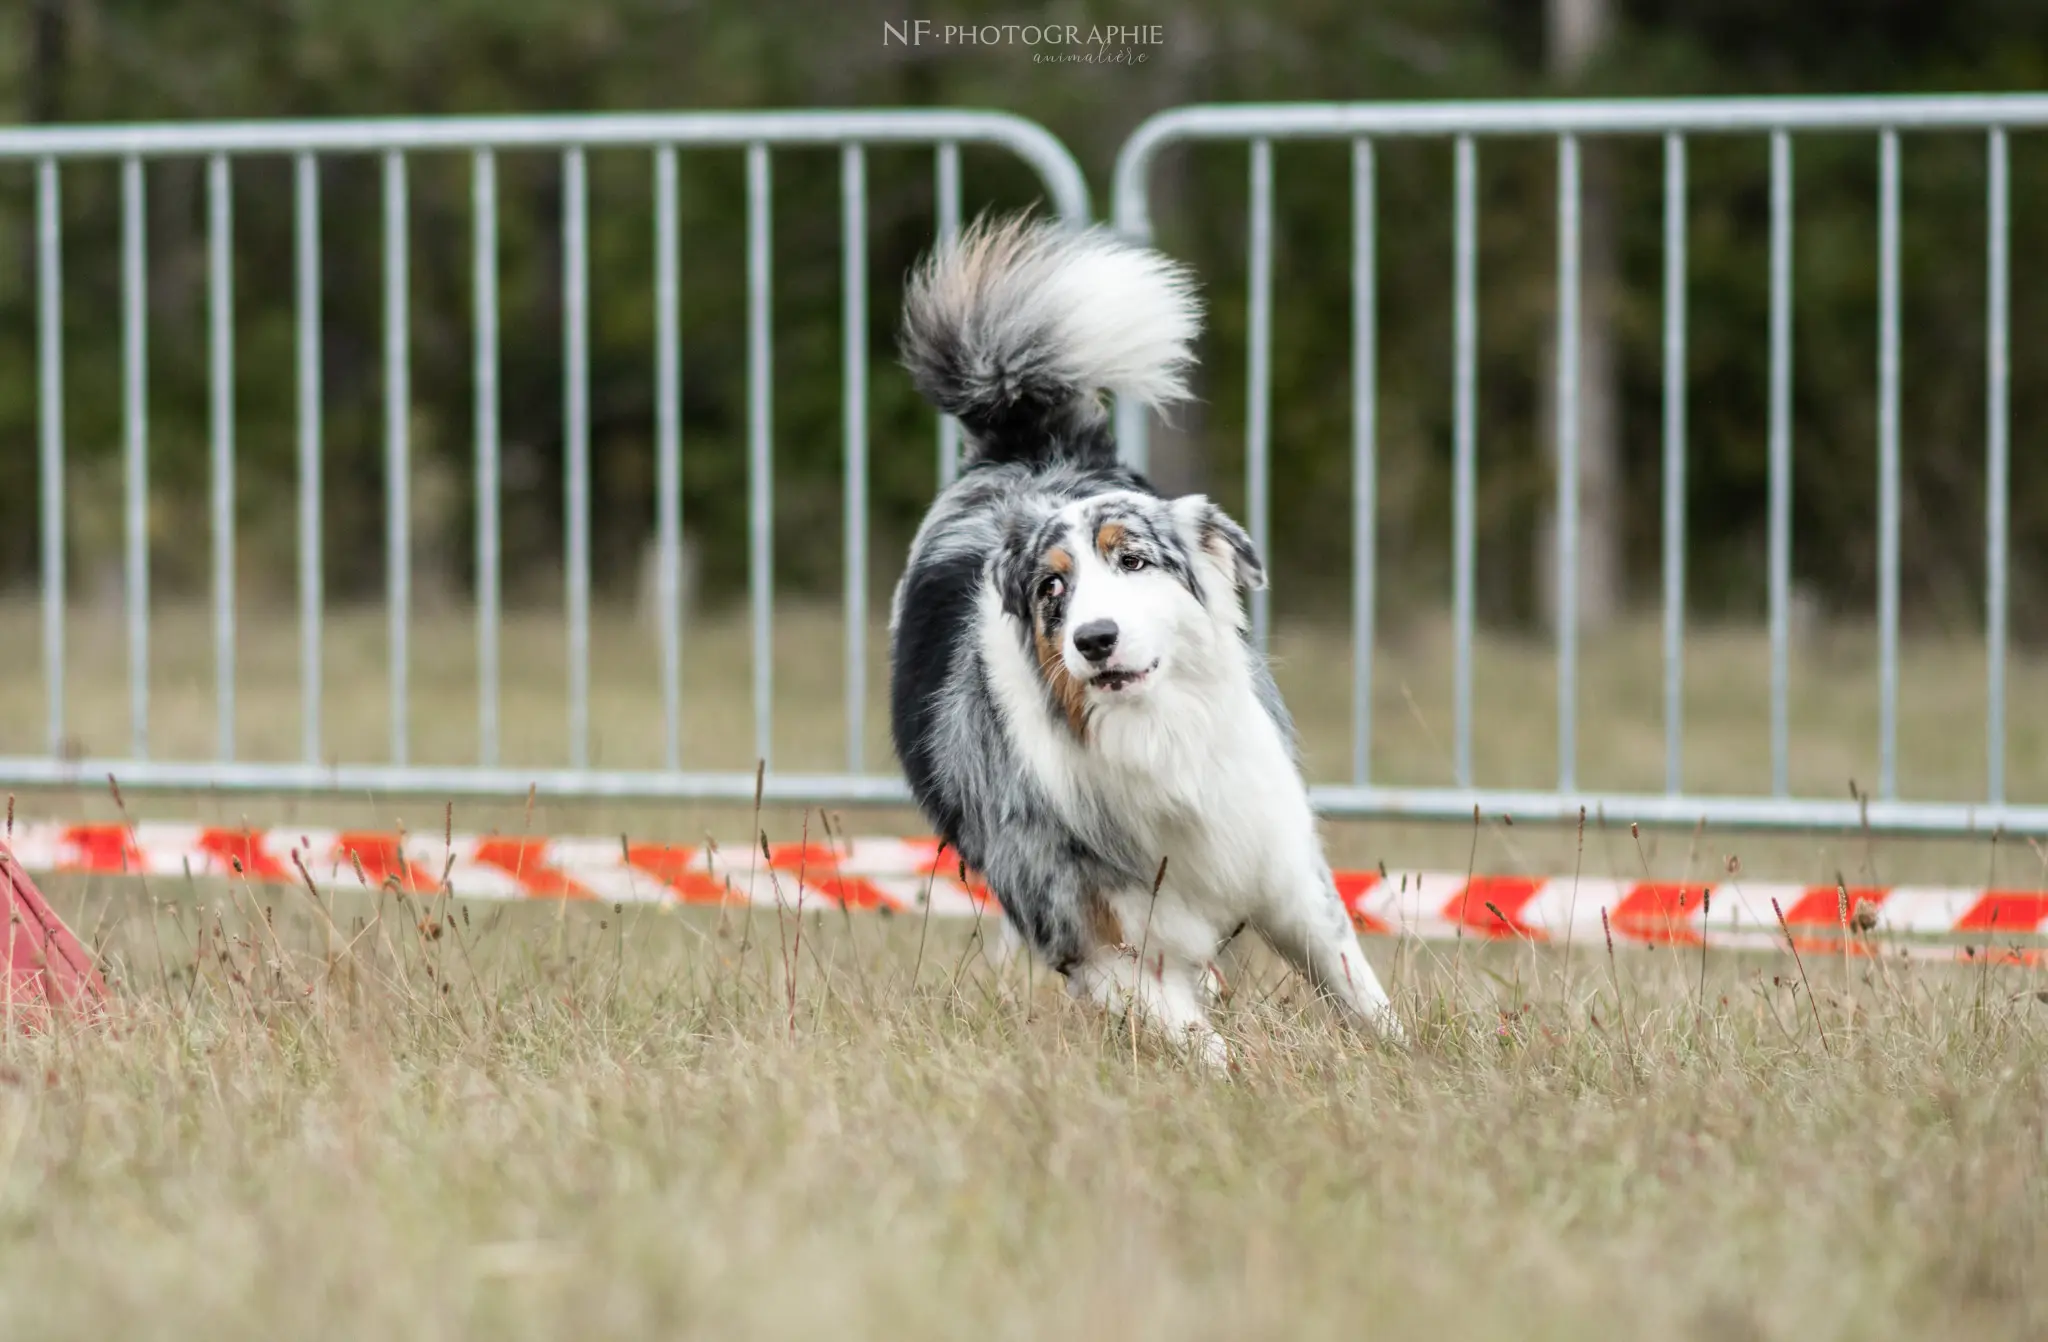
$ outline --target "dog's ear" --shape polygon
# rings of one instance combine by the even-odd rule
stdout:
[[[1176,500],[1173,509],[1182,537],[1191,550],[1212,560],[1243,589],[1260,589],[1266,587],[1267,577],[1263,562],[1249,535],[1217,506],[1203,495],[1191,495]]]
[[[999,543],[991,564],[991,572],[1004,612],[1028,623],[1031,617],[1030,585],[1034,569],[1032,542],[1037,528],[1013,517]]]

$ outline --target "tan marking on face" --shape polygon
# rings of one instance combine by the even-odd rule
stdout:
[[[1126,944],[1120,919],[1108,900],[1098,892],[1090,891],[1083,896],[1084,913],[1090,933],[1095,939],[1098,946],[1112,948]]]
[[[1110,560],[1127,538],[1128,530],[1121,522],[1110,521],[1104,524],[1098,530],[1095,539],[1096,549],[1105,561]]]
[[[1085,687],[1067,672],[1058,639],[1049,634],[1038,617],[1033,616],[1034,642],[1040,677],[1047,685],[1077,740],[1084,740],[1088,713]],[[1045,553],[1043,560],[1045,567],[1055,574],[1070,576],[1074,568],[1074,556],[1064,547],[1054,546]]]
[[[1059,640],[1034,622],[1034,642],[1038,660],[1038,671],[1066,719],[1070,730],[1077,740],[1085,741],[1088,712],[1086,688],[1067,671]]]

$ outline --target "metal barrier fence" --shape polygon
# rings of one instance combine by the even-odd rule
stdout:
[[[1152,240],[1147,176],[1161,148],[1190,141],[1248,141],[1250,161],[1246,524],[1262,548],[1268,538],[1274,140],[1349,140],[1353,175],[1353,780],[1314,791],[1324,814],[1469,820],[1475,810],[1566,822],[1584,813],[1621,821],[1802,829],[1868,826],[1875,831],[2048,833],[2048,808],[2005,801],[2009,287],[2008,130],[2048,124],[2048,96],[1943,97],[1197,106],[1158,113],[1128,138],[1117,160],[1113,204],[1116,226],[1134,240]],[[1987,438],[1988,793],[1981,805],[1902,800],[1897,773],[1900,484],[1899,429],[1899,137],[1902,131],[1983,130],[1988,161]],[[1790,795],[1788,692],[1791,592],[1792,134],[1815,131],[1876,133],[1880,174],[1878,611],[1880,776],[1875,798],[1837,802]],[[1686,136],[1767,134],[1770,146],[1768,536],[1772,794],[1761,797],[1687,795],[1681,772],[1685,544]],[[1664,148],[1663,661],[1667,788],[1662,795],[1588,795],[1576,779],[1577,723],[1581,136],[1662,136]],[[1472,773],[1472,685],[1475,590],[1477,312],[1477,142],[1484,137],[1554,137],[1557,147],[1556,484],[1559,773],[1553,792],[1476,789]],[[1453,458],[1454,788],[1375,785],[1369,772],[1374,615],[1376,424],[1374,141],[1394,138],[1443,137],[1454,141],[1454,355]],[[1148,461],[1148,416],[1125,406],[1117,427],[1126,458],[1142,469]],[[1266,594],[1258,593],[1252,619],[1259,638],[1267,631]]]
[[[68,785],[115,773],[128,788],[749,801],[753,773],[692,772],[679,767],[680,568],[676,153],[685,147],[747,150],[747,511],[755,753],[767,764],[763,795],[769,801],[897,804],[909,799],[895,772],[872,773],[861,754],[867,688],[865,145],[932,145],[942,237],[960,225],[959,145],[995,145],[1034,168],[1062,217],[1088,218],[1088,188],[1072,156],[1042,128],[1009,115],[950,110],[447,119],[0,130],[0,160],[33,162],[36,180],[46,755],[0,759],[0,786]],[[1567,822],[1584,812],[1616,821],[1775,828],[2048,834],[2048,809],[2004,800],[2007,495],[2008,129],[2048,125],[2048,96],[1190,107],[1145,122],[1120,151],[1115,180],[1115,222],[1128,236],[1150,239],[1147,175],[1158,151],[1187,140],[1249,141],[1251,276],[1247,433],[1248,528],[1262,545],[1269,539],[1272,141],[1293,138],[1349,140],[1354,148],[1354,777],[1313,799],[1326,814],[1468,820],[1475,810]],[[1989,157],[1988,798],[1981,805],[1901,799],[1895,760],[1898,697],[1899,367],[1898,137],[1902,131],[1982,129]],[[1880,162],[1880,795],[1860,802],[1795,797],[1789,792],[1792,135],[1800,131],[1874,131]],[[1577,781],[1577,504],[1580,136],[1662,135],[1665,149],[1664,698],[1668,779],[1663,794],[1590,794]],[[1772,794],[1763,797],[1689,795],[1682,789],[1681,655],[1684,637],[1685,276],[1686,135],[1763,133],[1771,142],[1769,520]],[[1473,786],[1471,688],[1475,610],[1478,139],[1554,136],[1558,144],[1559,778],[1554,791],[1500,791]],[[1427,789],[1375,784],[1370,776],[1375,534],[1374,141],[1420,135],[1454,140],[1454,787]],[[780,145],[841,146],[844,257],[844,448],[847,771],[797,776],[773,768],[769,152]],[[666,768],[588,768],[589,524],[586,150],[623,146],[652,150],[656,229],[657,527]],[[496,762],[499,624],[496,152],[558,150],[562,155],[569,761],[560,769],[509,769]],[[407,763],[406,700],[409,624],[406,155],[435,150],[470,154],[473,197],[479,759],[470,767]],[[320,156],[357,153],[383,157],[388,614],[393,718],[390,762],[378,766],[322,763]],[[289,156],[295,162],[302,758],[297,764],[235,760],[231,162],[242,155]],[[149,758],[145,165],[150,159],[202,157],[207,162],[216,698],[221,728],[213,760],[153,760]],[[60,169],[68,160],[115,159],[121,164],[124,511],[131,740],[126,759],[64,759],[64,422],[62,408]],[[1119,428],[1128,456],[1147,462],[1147,423],[1119,408]],[[940,481],[956,470],[958,439],[943,423],[938,442]],[[1253,612],[1261,638],[1268,610],[1262,594]]]
[[[747,502],[754,725],[758,757],[768,762],[773,710],[771,667],[773,501],[770,219],[771,149],[794,146],[840,146],[843,219],[843,334],[848,773],[805,778],[768,772],[770,800],[907,801],[900,777],[863,773],[867,609],[866,146],[932,146],[941,236],[960,227],[962,145],[994,146],[1035,170],[1056,213],[1078,223],[1091,217],[1086,181],[1068,150],[1036,124],[1005,114],[948,109],[430,119],[0,129],[0,159],[35,164],[41,562],[47,754],[0,760],[0,786],[58,785],[116,775],[127,788],[521,796],[532,786],[549,795],[749,800],[754,773],[690,773],[679,768],[680,447],[677,151],[744,147],[747,197]],[[659,639],[667,769],[630,772],[589,769],[590,507],[587,150],[647,147],[654,181]],[[407,155],[467,151],[472,160],[478,701],[480,760],[466,768],[409,765],[407,723],[410,605]],[[537,771],[499,767],[500,487],[497,153],[554,149],[562,154],[562,258],[569,767]],[[384,277],[385,479],[391,721],[388,765],[323,764],[321,697],[323,618],[320,159],[345,154],[381,156]],[[231,171],[236,158],[288,155],[294,166],[298,442],[298,579],[302,718],[300,763],[257,763],[235,759],[234,455]],[[212,603],[219,731],[213,760],[150,759],[146,164],[170,158],[204,159],[207,185]],[[60,195],[63,165],[88,158],[120,162],[125,593],[131,738],[125,759],[65,759],[65,476]],[[937,435],[941,481],[957,472],[958,426],[942,421]]]

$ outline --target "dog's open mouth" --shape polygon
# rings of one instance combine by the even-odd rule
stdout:
[[[1156,659],[1150,666],[1142,670],[1103,670],[1089,680],[1090,687],[1112,693],[1120,692],[1145,681],[1158,668],[1159,663]]]

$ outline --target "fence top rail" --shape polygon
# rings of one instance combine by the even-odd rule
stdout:
[[[150,123],[0,128],[0,160],[265,154],[653,146],[710,147],[976,143],[1008,148],[1034,168],[1050,192],[1052,206],[1069,221],[1086,222],[1091,208],[1086,178],[1066,146],[1040,125],[1009,113],[988,110],[905,108],[874,110],[729,111]]]
[[[1472,136],[1532,136],[1566,134],[1756,133],[1773,131],[1952,130],[2048,126],[2048,94],[2000,94],[1824,96],[1703,98],[1243,104],[1190,105],[1156,114],[1139,125],[1120,150],[1115,170],[1114,205],[1117,228],[1136,239],[1148,239],[1152,230],[1145,186],[1151,162],[1161,148],[1176,142],[1260,138],[1316,138]]]

